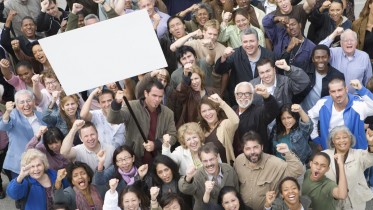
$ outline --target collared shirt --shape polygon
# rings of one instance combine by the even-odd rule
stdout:
[[[219,163],[219,172],[217,176],[214,176],[207,173],[207,171],[205,171],[208,177],[208,180],[211,181],[217,181],[218,185],[221,185],[221,180],[222,182],[223,176],[222,170]]]
[[[25,115],[26,120],[27,119],[33,130],[34,134],[38,133],[40,126],[41,126],[38,120],[36,115],[35,114],[34,112],[33,116],[29,117],[26,117]]]
[[[357,79],[365,86],[370,78],[372,77],[372,66],[368,55],[366,52],[356,49],[353,56],[349,57],[345,53],[341,47],[337,47],[333,48],[330,48],[331,55],[330,64],[344,74],[346,83],[349,93],[355,93],[355,89],[350,85],[350,80]],[[319,43],[323,44],[329,47],[333,40],[328,37]]]
[[[94,172],[95,171],[98,165],[98,160],[97,156],[95,152],[88,149],[84,144],[79,144],[81,145],[74,146],[73,148],[76,152],[76,156],[75,161],[79,161],[87,163],[91,168]],[[108,168],[112,163],[112,159],[113,153],[115,149],[112,145],[104,144],[100,144],[100,150],[104,150],[106,155],[104,165],[105,168]]]
[[[263,4],[263,6],[265,10],[266,15],[276,10],[277,6],[276,4],[269,3],[268,0],[266,0]]]
[[[268,87],[267,86],[267,91],[272,95],[274,95],[274,91],[277,86],[277,79],[275,74],[274,83],[272,86]],[[261,84],[263,84],[263,82],[261,79]]]

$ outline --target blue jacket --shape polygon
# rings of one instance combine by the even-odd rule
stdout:
[[[373,94],[369,90],[362,86],[362,89],[356,92],[359,96],[348,93],[348,102],[343,113],[344,125],[349,128],[352,133],[356,138],[356,143],[354,147],[356,149],[367,149],[367,142],[365,134],[364,123],[364,119],[369,116],[373,116]],[[332,110],[333,102],[331,96],[326,96],[318,101],[314,107],[309,110],[308,114],[310,118],[314,124],[314,129],[311,135],[312,140],[317,144],[321,145],[323,149],[328,149],[328,144],[329,126],[332,114]],[[317,133],[318,129],[318,123],[319,125],[319,133]]]
[[[34,136],[33,130],[30,124],[23,114],[16,109],[12,109],[14,110],[10,113],[10,118],[8,123],[3,122],[2,118],[0,118],[0,130],[6,131],[8,135],[9,139],[9,143],[8,150],[4,163],[3,167],[15,173],[19,174],[20,170],[21,155],[25,150],[27,144]],[[42,116],[40,112],[34,111],[38,121],[41,125],[46,125],[42,120]]]
[[[26,197],[28,191],[29,181],[31,185],[25,207],[25,210],[46,210],[47,208],[46,195],[45,188],[36,180],[28,176],[20,183],[16,182],[16,178],[11,181],[8,185],[7,189],[7,193],[11,198],[15,200],[19,200]],[[47,173],[50,179],[53,187],[55,182],[57,175],[56,171],[48,169],[46,173]],[[65,178],[62,183],[64,188],[70,186]]]

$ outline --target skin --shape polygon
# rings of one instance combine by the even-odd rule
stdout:
[[[225,210],[238,210],[240,208],[240,204],[238,199],[234,192],[227,192],[222,198],[222,205]]]
[[[104,111],[102,112],[108,113],[108,112],[110,109],[111,103],[113,100],[113,98],[111,94],[103,94],[98,97],[100,108]]]
[[[242,7],[246,7],[250,4],[251,0],[236,0],[237,5],[241,8]]]
[[[35,45],[32,47],[32,51],[35,59],[42,64],[48,63],[46,62],[48,61],[46,56],[43,50],[40,45]]]
[[[167,205],[163,207],[163,210],[181,210],[181,207],[177,200],[174,200],[172,201]]]
[[[127,192],[123,197],[123,204],[124,210],[135,210],[139,209],[141,201],[140,200],[135,193],[131,192]]]
[[[60,149],[62,145],[62,140],[57,141],[59,142],[55,142],[51,144],[48,144],[48,148],[54,152],[56,154],[60,154]]]
[[[296,19],[291,18],[290,17],[289,22],[287,25],[287,33],[290,35],[288,36],[299,38],[297,39],[302,39],[301,28],[302,28],[300,23],[298,23]]]
[[[78,105],[76,101],[72,98],[70,98],[63,104],[62,109],[68,117],[75,117],[77,111]]]
[[[291,2],[290,0],[276,0],[276,2],[278,6],[279,7],[282,14],[288,14],[292,11],[292,7]]]
[[[329,169],[329,164],[326,158],[320,155],[319,155],[315,157],[314,158],[310,163],[311,172],[310,179],[313,181],[317,181],[321,179]]]
[[[338,82],[338,83],[329,84],[329,93],[332,98],[335,105],[336,106],[340,107],[344,107],[347,104],[348,100],[348,91],[347,87],[344,87],[342,82]]]
[[[246,53],[250,56],[255,56],[258,52],[259,43],[258,40],[254,34],[251,34],[247,35],[242,35],[241,38],[242,42],[242,46]]]
[[[91,125],[90,127],[86,127],[81,129],[80,132],[80,137],[83,143],[88,149],[93,150],[98,146],[98,137],[97,132]]]
[[[186,27],[179,18],[173,18],[169,23],[169,31],[172,35],[174,37],[177,39],[178,39],[186,35],[185,28],[186,30]]]
[[[131,157],[131,155],[130,153],[126,151],[121,151],[116,157],[116,165],[124,172],[128,172],[132,169],[134,161],[135,161],[135,156]]]
[[[148,14],[151,18],[155,13],[154,6],[154,2],[151,0],[140,0],[142,1],[138,1],[139,9],[146,9],[148,13]]]
[[[34,159],[30,161],[29,165],[31,165],[31,167],[29,173],[30,177],[31,177],[37,180],[41,179],[45,173],[45,167],[43,161],[38,158],[34,158]]]
[[[204,30],[203,33],[204,39],[211,39],[214,44],[217,40],[219,33],[220,32],[216,29],[212,27],[208,27],[210,28],[207,28],[207,30]]]
[[[164,90],[162,89],[158,89],[157,87],[153,86],[150,91],[149,94],[145,89],[144,93],[145,97],[145,102],[147,106],[147,107],[151,112],[155,111],[157,107],[161,104],[164,93]]]
[[[286,130],[287,135],[289,133],[291,128],[293,127],[296,122],[296,121],[290,113],[286,111],[286,112],[283,113],[281,117],[281,121],[284,126]]]
[[[165,183],[169,183],[173,180],[173,176],[172,171],[170,168],[165,165],[161,163],[159,163],[156,167],[156,172],[159,178]]]
[[[251,105],[253,98],[253,94],[247,97],[244,95],[243,94],[240,98],[235,94],[236,101],[240,108],[241,108],[245,109]],[[248,92],[253,93],[253,91],[249,86],[245,85],[242,85],[237,88],[237,93],[244,93]]]
[[[316,68],[316,71],[322,75],[327,74],[328,70],[328,65],[330,58],[328,54],[327,55],[327,51],[323,50],[315,50],[314,57],[313,55],[312,60]]]
[[[187,134],[184,134],[185,146],[192,152],[197,152],[198,150],[201,146],[201,141],[197,133],[189,134],[185,133]]]
[[[211,175],[216,176],[218,175],[219,171],[218,155],[213,153],[214,152],[209,153],[201,152],[200,159],[201,157],[201,161],[203,164],[203,166],[206,172]]]
[[[72,172],[72,182],[73,186],[77,187],[79,190],[83,191],[88,189],[89,185],[89,181],[90,179],[87,173],[84,168],[80,167],[75,169]]]
[[[202,84],[201,78],[198,74],[194,73],[191,76],[191,86],[194,91],[201,91],[201,82]]]
[[[338,23],[338,22],[342,20],[342,13],[343,9],[342,4],[336,2],[332,2],[329,9],[329,15],[332,20]]]
[[[35,37],[36,26],[34,22],[32,22],[34,21],[30,19],[26,19],[22,21],[21,30],[25,37],[30,39],[34,39]]]
[[[352,31],[348,32],[345,32],[343,38],[343,40],[341,40],[341,46],[344,52],[347,56],[353,56],[357,46],[357,40],[355,36],[354,36]]]
[[[206,122],[210,125],[215,125],[217,123],[218,119],[216,110],[212,108],[212,107],[207,104],[202,104],[201,107],[201,115]]]
[[[55,3],[51,2],[47,8],[46,13],[51,16],[58,18],[59,18],[59,11],[57,5]]]
[[[81,14],[79,14],[78,17],[78,28],[86,26],[84,24],[84,16]]]
[[[281,195],[284,200],[285,203],[289,206],[293,206],[297,204],[299,204],[299,195],[300,197],[298,186],[297,188],[297,184],[290,180],[286,180],[282,185],[282,190]]]
[[[238,14],[235,17],[235,21],[234,19],[235,24],[239,29],[241,31],[247,28],[248,27],[250,23],[248,18],[242,15]]]
[[[266,64],[261,66],[257,66],[259,76],[265,86],[271,86],[273,85],[275,81],[275,77],[276,73],[275,68],[272,67],[270,63],[268,63]]]
[[[208,11],[206,9],[202,8],[200,9],[198,9],[196,15],[196,20],[198,24],[202,26],[209,20]]]
[[[349,135],[345,132],[341,132],[343,131],[336,133],[332,140],[334,145],[337,152],[338,153],[346,154],[349,150],[351,146],[351,140]]]
[[[183,66],[188,63],[195,64],[196,61],[196,57],[192,54],[194,53],[188,52],[187,52],[180,58],[180,62],[182,65]]]
[[[45,87],[50,94],[52,94],[53,91],[60,91],[61,89],[61,85],[56,78],[45,78],[43,77],[44,82],[45,86]]]
[[[34,115],[33,109],[35,108],[35,102],[30,96],[26,94],[23,94],[19,96],[16,102],[16,107],[21,113],[27,117],[30,117]],[[25,103],[21,104],[22,100]]]
[[[28,84],[32,85],[32,81],[31,79],[34,73],[33,73],[32,69],[30,69],[25,66],[19,66],[16,71],[18,76],[19,76],[21,80],[25,82],[27,84]]]
[[[263,148],[264,147],[257,142],[255,141],[247,141],[244,146],[243,149],[243,151],[246,157],[250,163],[255,164],[259,162],[260,161]]]

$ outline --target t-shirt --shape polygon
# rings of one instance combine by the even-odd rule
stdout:
[[[325,176],[320,180],[316,182],[310,180],[310,178],[311,170],[307,170],[305,174],[304,179],[302,186],[302,195],[306,195],[310,197],[312,201],[311,205],[313,210],[331,210],[335,209],[336,202],[333,196],[333,189],[337,187],[336,183]]]

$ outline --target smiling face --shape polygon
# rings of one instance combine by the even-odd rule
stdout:
[[[298,187],[294,181],[290,180],[288,180],[282,183],[281,194],[283,198],[285,203],[289,205],[288,206],[299,203],[299,191]]]
[[[170,203],[169,201],[169,204],[163,207],[163,210],[181,210],[181,207],[179,203],[175,198],[174,201],[173,199]]]
[[[111,94],[109,93],[105,93],[107,94],[103,94],[98,97],[100,107],[103,111],[107,113],[110,109],[111,103],[113,100],[113,98]]]
[[[295,120],[294,118],[289,112],[285,111],[281,116],[281,121],[284,126],[287,132],[288,130],[288,133],[295,124],[296,122],[296,118]]]
[[[191,86],[194,91],[201,91],[201,87],[202,83],[201,77],[196,73],[193,73],[191,76],[190,81],[191,79]]]
[[[263,84],[267,86],[272,86],[274,84],[275,80],[275,78],[276,72],[274,67],[272,67],[270,63],[265,64],[260,66],[257,66],[258,73],[260,78],[261,79]]]
[[[222,205],[224,209],[225,210],[238,210],[240,209],[240,205],[239,200],[236,195],[236,194],[232,192],[229,192],[225,194],[224,195],[222,198]]]
[[[94,127],[90,126],[89,127],[85,127],[80,130],[80,136],[81,140],[86,148],[92,151],[95,149],[98,144],[98,137],[97,132]]]
[[[140,9],[146,9],[148,13],[148,14],[151,18],[153,16],[155,12],[154,7],[154,0],[140,0],[139,2],[138,0],[138,5]]]
[[[317,71],[321,74],[326,74],[328,70],[328,66],[329,60],[330,59],[329,55],[328,55],[326,50],[318,49],[317,51],[316,49],[312,58],[312,60],[315,66]]]
[[[342,131],[338,131],[334,136],[332,140],[334,145],[337,152],[340,153],[344,154],[348,152],[351,146],[351,139],[347,132]]]
[[[159,163],[156,167],[156,172],[158,176],[163,182],[164,183],[170,183],[173,179],[173,174],[171,169],[165,165],[161,163]]]
[[[336,22],[341,20],[343,11],[343,7],[341,3],[337,2],[332,2],[329,8],[329,15],[332,20]]]
[[[235,17],[235,21],[234,19],[235,24],[239,29],[241,31],[248,27],[250,23],[249,24],[249,19],[244,16],[240,14],[237,14]]]
[[[76,187],[80,190],[82,191],[87,189],[89,187],[89,183],[90,179],[85,169],[81,167],[77,168],[72,171],[72,185]]]
[[[292,7],[291,2],[290,0],[276,0],[277,5],[279,8],[282,14],[288,14],[292,11]]]
[[[201,146],[201,142],[200,138],[197,133],[190,133],[192,134],[185,133],[184,135],[184,139],[186,148],[193,152],[197,152],[198,150]]]
[[[116,163],[117,167],[121,169],[122,171],[127,173],[132,169],[134,161],[135,161],[135,157],[133,155],[133,158],[129,152],[124,150],[125,151],[120,152],[116,157]]]
[[[33,70],[24,65],[20,65],[16,70],[16,72],[20,79],[26,83],[27,84],[33,83],[31,79],[34,73],[33,74]]]
[[[53,91],[60,91],[61,89],[61,85],[57,79],[58,78],[55,78],[43,77],[43,79],[45,86],[46,89],[51,95]]]
[[[61,109],[63,110],[68,117],[74,117],[76,114],[78,106],[78,104],[72,97],[66,96],[69,98],[66,100],[62,100],[65,102],[62,105]]]
[[[124,210],[138,210],[140,208],[140,204],[141,202],[137,195],[133,192],[128,192],[123,195],[123,204]]]
[[[194,65],[196,61],[196,57],[194,56],[192,52],[189,51],[187,52],[180,58],[180,62],[182,65],[183,66],[188,63],[192,64],[193,65]]]
[[[203,163],[204,170],[210,175],[216,176],[219,174],[219,170],[218,155],[213,153],[214,152],[206,153],[202,151],[200,155],[201,162]]]
[[[202,26],[209,20],[209,15],[207,10],[203,8],[199,8],[196,13],[196,16],[195,17],[198,24]]]
[[[241,36],[242,46],[245,51],[248,55],[255,55],[258,51],[259,47],[259,43],[257,38],[254,34],[251,34],[247,35],[243,35]]]
[[[249,162],[253,163],[254,164],[258,163],[261,159],[262,152],[263,148],[262,144],[261,146],[257,141],[246,141],[246,142],[243,148],[243,151],[245,155]]]
[[[245,109],[250,106],[253,100],[253,91],[249,85],[240,85],[237,89],[237,90],[235,94],[236,101],[240,108]]]
[[[44,164],[42,160],[38,158],[34,158],[34,159],[30,161],[29,165],[31,166],[29,173],[30,177],[32,177],[34,179],[39,180],[45,173],[45,168]]]
[[[207,104],[201,104],[201,114],[202,118],[206,121],[208,125],[215,125],[218,121],[217,111],[209,105]]]
[[[145,97],[145,102],[147,106],[150,111],[154,111],[161,103],[163,98],[164,90],[165,89],[159,89],[155,86],[153,86],[150,90],[149,94],[145,89],[144,93]]]
[[[186,27],[183,23],[179,18],[173,18],[169,23],[169,31],[172,35],[174,37],[177,39],[178,39],[186,35],[186,30],[185,32]]]
[[[204,39],[211,39],[214,44],[217,40],[219,33],[219,32],[216,28],[210,27],[207,28],[207,29],[203,31],[203,35]]]
[[[34,115],[34,111],[33,110],[35,107],[35,102],[32,98],[32,97],[27,94],[20,94],[16,101],[16,106],[17,110],[21,112],[24,116],[29,117],[33,116]]]
[[[353,56],[357,46],[357,40],[356,33],[350,30],[346,30],[341,36],[341,46],[344,52],[347,56]]]
[[[310,178],[312,181],[316,181],[320,180],[329,169],[329,163],[327,159],[324,156],[320,155],[316,155],[310,163],[311,173]]]
[[[31,39],[35,38],[36,25],[35,24],[33,20],[29,19],[24,19],[22,22],[21,26],[21,30],[25,37]]]
[[[58,10],[59,12],[57,5],[53,2],[50,1],[49,6],[47,8],[46,13],[51,16],[54,17],[59,18],[57,17],[58,15]]]
[[[48,61],[47,60],[46,56],[43,50],[40,45],[34,45],[32,48],[33,55],[36,60],[42,64],[44,64]]]

